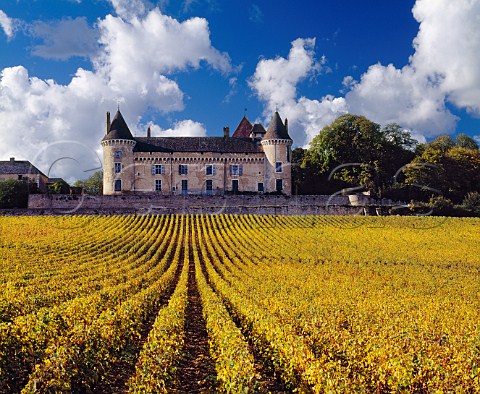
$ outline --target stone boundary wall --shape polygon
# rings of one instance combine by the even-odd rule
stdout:
[[[366,197],[351,203],[348,196],[309,195],[299,196],[254,195],[222,196],[206,196],[190,195],[184,196],[138,195],[107,196],[73,195],[39,195],[30,195],[28,209],[32,213],[43,214],[47,213],[62,214],[171,214],[194,213],[212,214],[217,213],[242,214],[302,215],[329,215],[377,214],[374,206],[380,204]]]

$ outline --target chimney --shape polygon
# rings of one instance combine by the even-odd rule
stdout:
[[[150,125],[147,130],[147,138],[150,138],[151,136],[151,130]]]
[[[224,139],[229,138],[229,126],[227,126],[223,128],[224,138],[226,138]]]
[[[285,127],[288,134],[288,120],[289,119],[285,118]]]
[[[107,135],[110,131],[111,124],[110,119],[110,112],[107,112],[106,115],[106,133]]]
[[[10,162],[14,162],[15,160],[14,156],[13,158],[12,156],[10,159]]]

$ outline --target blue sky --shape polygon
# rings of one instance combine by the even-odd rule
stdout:
[[[78,173],[79,166],[85,171],[97,166],[101,152],[99,142],[104,132],[105,111],[115,112],[118,104],[135,135],[144,135],[149,125],[155,135],[221,135],[223,126],[228,125],[233,131],[245,112],[251,121],[259,121],[267,125],[274,110],[278,109],[282,117],[287,117],[295,146],[306,146],[319,130],[344,112],[357,113],[381,124],[396,122],[422,140],[448,133],[453,135],[463,132],[478,139],[480,134],[480,39],[476,20],[480,15],[480,0],[431,0],[307,1],[133,0],[3,0],[0,4],[0,159],[14,157],[31,160],[45,172],[71,179],[91,175]]]

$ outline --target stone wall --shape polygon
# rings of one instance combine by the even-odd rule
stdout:
[[[143,195],[106,196],[72,195],[31,195],[29,201],[29,210],[47,213],[74,214],[92,213],[105,214],[127,213],[144,214],[148,213],[161,214],[200,213],[207,214],[221,213],[242,214],[302,215],[317,215],[322,214],[341,215],[364,214],[364,206],[351,206],[348,196],[277,196],[273,195],[207,196],[165,196],[153,194]],[[375,207],[367,209],[367,213],[376,214]]]

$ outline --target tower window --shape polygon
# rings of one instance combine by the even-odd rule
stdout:
[[[119,192],[123,189],[122,188],[121,180],[115,180],[114,185],[114,190],[115,192]]]
[[[276,174],[277,173],[282,173],[282,162],[276,162],[275,167]]]
[[[160,191],[162,190],[162,181],[160,179],[156,179],[158,180],[155,180],[155,191],[159,192]]]
[[[122,164],[120,163],[114,163],[114,171],[116,174],[121,172],[122,170]]]
[[[116,159],[120,159],[122,156],[122,151],[118,150],[114,151],[114,158]]]
[[[258,185],[257,190],[258,188],[258,192],[264,192],[264,186],[263,182],[259,182]]]

